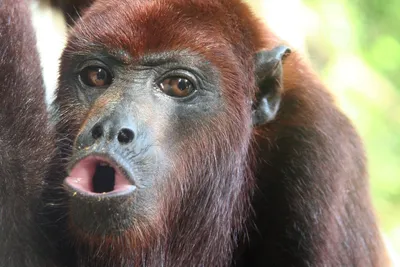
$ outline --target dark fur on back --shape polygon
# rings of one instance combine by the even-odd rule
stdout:
[[[244,266],[266,266],[267,262],[273,266],[387,266],[384,248],[371,203],[363,147],[358,136],[348,120],[334,105],[332,98],[325,90],[323,86],[301,61],[295,56],[287,60],[285,67],[287,81],[280,111],[277,120],[256,132],[257,149],[261,155],[256,174],[258,187],[253,202],[255,213],[255,231],[250,236],[249,246],[245,254]],[[292,85],[294,76],[287,76],[290,71],[301,71],[302,81]]]
[[[43,266],[52,266],[51,255],[51,249],[47,244],[35,221],[35,216],[38,206],[44,179],[48,171],[49,161],[54,155],[53,136],[48,126],[48,117],[44,97],[44,88],[42,80],[40,63],[36,46],[35,33],[33,29],[28,6],[28,1],[22,0],[2,0],[0,4],[0,204],[0,266],[14,267]]]

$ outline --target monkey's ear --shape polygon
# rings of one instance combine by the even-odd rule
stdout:
[[[278,111],[281,98],[283,73],[282,62],[292,51],[287,47],[282,45],[276,47],[271,50],[263,50],[256,53],[254,57],[255,67],[255,75],[259,90],[253,103],[252,120],[253,126],[262,125],[274,119]]]

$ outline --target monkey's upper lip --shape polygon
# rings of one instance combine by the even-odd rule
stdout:
[[[124,195],[133,192],[136,188],[132,180],[126,174],[126,170],[110,158],[102,155],[90,155],[77,161],[73,166],[68,177],[64,180],[64,184],[74,195],[78,193],[87,196],[97,196],[101,195],[106,196]]]

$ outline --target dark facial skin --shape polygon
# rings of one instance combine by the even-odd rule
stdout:
[[[67,78],[69,88],[73,88],[69,93],[72,100],[85,106],[89,115],[80,128],[75,139],[68,167],[69,172],[82,160],[95,157],[96,162],[107,162],[133,186],[117,193],[112,186],[109,191],[96,191],[92,186],[79,190],[73,183],[64,182],[71,198],[70,203],[73,214],[73,221],[81,230],[91,232],[95,230],[99,235],[112,234],[132,228],[141,223],[150,225],[162,211],[153,209],[163,201],[163,192],[169,185],[171,179],[175,179],[177,159],[184,162],[185,146],[186,140],[196,140],[202,128],[212,124],[215,119],[226,109],[220,86],[220,79],[217,68],[201,56],[184,51],[145,55],[136,62],[128,55],[128,62],[110,53],[102,53],[76,57],[71,60],[72,71],[63,73]],[[257,64],[265,68],[268,63],[269,69],[260,80],[268,80],[281,79],[280,61],[287,48],[279,47],[273,51],[259,52],[266,54]],[[265,87],[268,94],[278,95],[275,85]],[[273,118],[271,111],[264,111],[269,101],[265,99],[264,107],[258,111],[260,114],[267,113]],[[103,184],[112,183],[111,177],[102,177]],[[208,133],[211,139],[213,133]],[[126,56],[126,52],[120,52]]]
[[[181,150],[185,139],[195,139],[199,129],[196,125],[200,122],[205,125],[219,113],[223,106],[217,70],[199,55],[191,55],[186,52],[168,52],[157,54],[146,55],[137,62],[124,63],[109,54],[100,54],[96,57],[92,54],[89,60],[82,58],[73,58],[72,65],[77,69],[71,75],[69,87],[73,88],[71,98],[85,106],[89,115],[82,125],[75,139],[68,169],[69,171],[82,159],[95,156],[101,161],[107,161],[133,185],[125,191],[115,192],[112,186],[107,194],[90,188],[94,195],[76,189],[66,185],[71,195],[71,208],[75,215],[73,219],[75,223],[89,231],[95,229],[101,234],[114,234],[110,232],[133,228],[135,224],[151,224],[161,212],[155,208],[163,201],[161,192],[168,186],[178,160],[184,161]],[[110,177],[99,177],[106,183]],[[108,205],[113,209],[104,209]],[[112,226],[117,224],[117,230]],[[82,205],[88,207],[83,210]]]

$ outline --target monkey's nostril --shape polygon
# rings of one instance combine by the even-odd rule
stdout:
[[[123,144],[127,144],[131,142],[134,138],[134,132],[132,130],[124,128],[123,130],[122,128],[118,134],[118,141]]]
[[[101,138],[103,135],[103,130],[102,126],[98,125],[96,125],[92,130],[92,136],[95,140]]]

